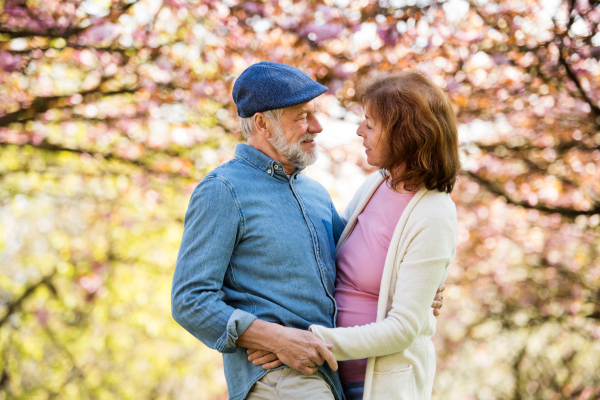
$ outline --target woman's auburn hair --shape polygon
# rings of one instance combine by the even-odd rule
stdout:
[[[451,193],[455,184],[460,166],[456,120],[451,104],[442,89],[420,72],[413,70],[405,70],[398,73],[375,76],[363,82],[360,89],[360,101],[381,133],[381,139],[386,141],[381,167],[390,173],[390,186],[395,189],[402,183],[407,191],[415,191],[424,185],[428,190],[436,189],[441,192]]]

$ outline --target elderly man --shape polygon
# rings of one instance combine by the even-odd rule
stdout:
[[[233,95],[248,143],[237,145],[235,158],[209,173],[198,185],[192,195],[185,218],[185,227],[173,281],[172,310],[174,319],[204,344],[223,353],[225,374],[230,399],[343,399],[335,359],[323,342],[306,330],[312,323],[330,327],[335,326],[336,308],[334,297],[335,267],[335,245],[344,227],[327,191],[318,183],[297,173],[316,160],[315,136],[323,130],[315,115],[317,104],[314,99],[328,89],[296,68],[272,62],[261,62],[246,69],[235,82]],[[274,352],[287,367],[268,371],[248,361],[246,347]],[[305,329],[301,333],[286,327]]]
[[[304,399],[342,399],[342,390],[336,371],[337,363],[327,345],[307,330],[311,323],[334,328],[337,310],[334,298],[335,268],[335,246],[344,228],[327,192],[319,183],[297,173],[316,160],[315,137],[323,130],[315,115],[317,104],[314,99],[328,89],[296,68],[272,62],[261,62],[246,69],[235,82],[233,96],[248,144],[237,145],[235,158],[209,173],[199,184],[192,195],[186,215],[184,232],[173,280],[172,297],[172,312],[175,320],[204,344],[223,353],[225,373],[230,400]],[[285,365],[268,371],[248,361],[247,347],[275,354]]]

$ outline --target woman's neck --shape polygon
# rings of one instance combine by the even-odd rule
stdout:
[[[404,182],[400,182],[395,186],[397,187],[392,187],[391,182],[393,181],[393,177],[388,173],[388,176],[385,182],[389,189],[397,193],[404,194],[415,194],[420,188],[415,189],[417,190],[406,190],[404,186]]]

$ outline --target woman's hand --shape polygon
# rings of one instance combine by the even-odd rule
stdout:
[[[236,341],[237,347],[260,349],[276,354],[277,358],[284,364],[306,375],[311,375],[317,371],[317,367],[327,362],[332,370],[336,371],[338,367],[335,357],[331,351],[332,345],[328,345],[322,340],[309,331],[283,326],[273,323],[256,319]]]
[[[444,283],[438,287],[436,295],[432,304],[434,316],[439,316],[440,312],[439,310],[442,308],[443,304],[443,292],[445,289],[445,285]]]
[[[293,328],[275,325],[276,329],[271,334],[271,346],[267,347],[262,345],[257,347],[264,347],[260,355],[249,356],[249,361],[256,361],[255,365],[263,364],[264,369],[274,368],[284,364],[306,375],[312,375],[318,370],[318,366],[320,366],[327,362],[333,371],[337,370],[338,366],[336,359],[331,351],[332,345],[328,345],[311,332]],[[246,344],[242,341],[241,345],[250,349],[254,347],[250,342]]]
[[[255,365],[262,365],[262,369],[269,369],[276,368],[284,364],[279,360],[278,356],[274,353],[265,350],[249,349],[247,350],[248,356],[248,360]]]

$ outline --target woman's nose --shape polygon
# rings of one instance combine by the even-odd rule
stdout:
[[[364,130],[364,126],[365,122],[363,122],[358,128],[356,132],[357,135],[364,138],[365,137]]]

